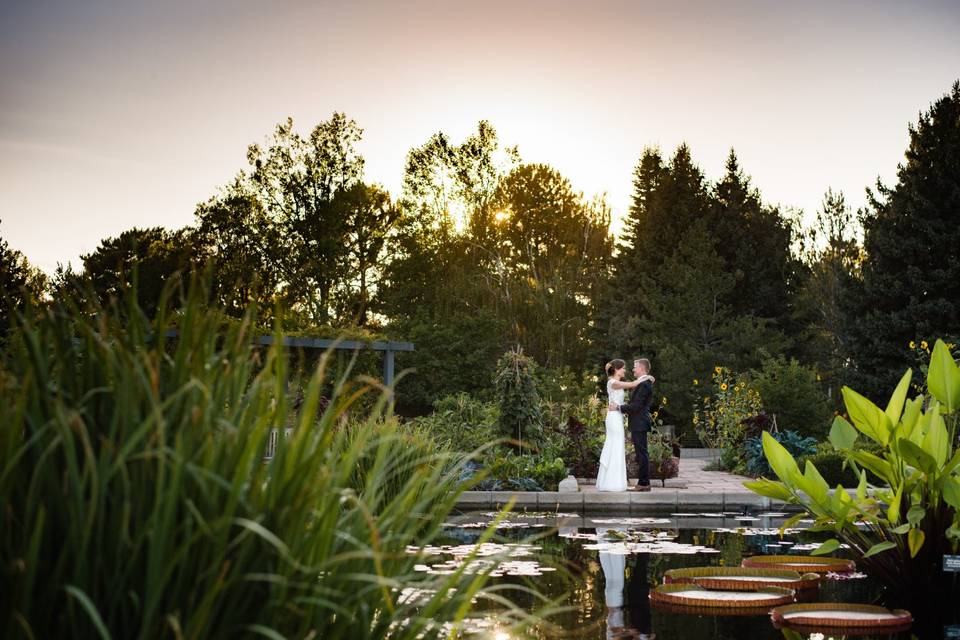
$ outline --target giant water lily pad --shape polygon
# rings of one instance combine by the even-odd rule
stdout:
[[[685,583],[673,583],[658,586],[650,592],[650,599],[654,602],[683,606],[712,608],[717,609],[756,609],[773,607],[794,602],[794,590],[778,587],[764,587],[753,591],[711,590],[695,584]]]
[[[789,570],[823,574],[831,572],[836,573],[852,572],[856,570],[856,565],[852,560],[794,555],[771,555],[767,556],[756,556],[744,558],[741,563],[743,567],[754,568],[763,568]]]
[[[887,633],[907,629],[912,623],[912,617],[909,612],[901,609],[890,610],[880,606],[844,603],[806,603],[780,606],[771,611],[771,618],[775,626],[786,627],[802,631],[822,631],[826,629],[842,629],[879,630]]]
[[[759,568],[731,567],[694,567],[668,570],[664,575],[664,583],[685,583],[694,584],[710,589],[737,591],[753,591],[767,587],[782,587],[798,591],[818,588],[821,578],[818,574],[812,573],[801,574],[796,571]]]

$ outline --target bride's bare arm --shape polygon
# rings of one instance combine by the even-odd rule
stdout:
[[[632,389],[636,387],[640,384],[648,380],[652,382],[656,379],[650,375],[644,375],[633,381],[614,381],[611,386],[615,389]]]

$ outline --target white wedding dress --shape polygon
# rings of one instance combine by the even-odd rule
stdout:
[[[625,456],[624,417],[620,411],[608,411],[605,421],[606,435],[600,458],[600,465],[596,485],[597,491],[624,491],[628,488]],[[609,400],[617,404],[623,404],[625,389],[613,389],[612,385],[614,381],[611,377],[607,383],[607,389]]]

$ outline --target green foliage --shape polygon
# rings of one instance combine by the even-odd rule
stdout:
[[[283,349],[258,350],[249,346],[255,318],[224,324],[195,286],[178,317],[179,339],[156,340],[171,326],[162,300],[152,326],[120,321],[141,314],[88,302],[81,309],[62,299],[34,321],[29,314],[12,338],[20,346],[9,351],[0,374],[0,502],[3,506],[0,542],[0,578],[6,587],[0,606],[4,637],[229,638],[259,634],[271,637],[384,638],[447,637],[441,623],[462,619],[483,586],[485,569],[477,576],[432,576],[413,569],[422,558],[407,549],[434,541],[457,498],[456,461],[421,436],[399,432],[390,415],[387,396],[380,397],[369,420],[356,412],[355,400],[369,389],[345,376],[338,380],[327,410],[320,410],[320,393],[329,370],[321,363],[307,387],[299,411],[292,410],[286,390],[288,366]],[[262,461],[272,427],[290,424],[294,431],[268,463]],[[421,598],[400,598],[405,588],[417,588]],[[348,427],[337,426],[347,410],[354,416]]]
[[[764,480],[744,484],[762,495],[798,504],[814,517],[818,528],[834,532],[867,571],[892,591],[901,602],[922,607],[929,605],[924,599],[931,589],[949,595],[955,588],[940,568],[942,556],[960,549],[960,451],[957,447],[957,432],[960,413],[960,370],[943,341],[936,341],[927,378],[928,395],[907,398],[913,372],[907,369],[884,409],[847,387],[842,390],[850,421],[837,416],[829,437],[860,478],[853,494],[839,486],[831,496],[828,483],[813,462],[807,459],[802,470],[792,455],[769,434],[763,434],[763,447],[768,461],[780,482]],[[876,454],[855,446],[861,434],[881,450]],[[877,487],[869,487],[866,470],[879,480]]]
[[[715,366],[712,377],[714,388],[713,395],[704,397],[695,407],[693,421],[694,427],[701,441],[709,448],[728,449],[738,449],[743,440],[745,429],[744,420],[762,413],[761,396],[749,385],[745,376],[735,376],[727,367]]]
[[[398,353],[395,360],[398,370],[413,369],[412,373],[397,382],[398,411],[407,414],[421,414],[429,410],[433,403],[440,398],[459,393],[466,393],[482,398],[490,398],[490,381],[494,378],[496,363],[504,348],[500,322],[487,312],[438,314],[433,315],[428,311],[414,313],[391,324],[388,334],[397,339],[414,343],[415,351]]]
[[[576,403],[561,401],[543,401],[541,404],[544,415],[545,426],[541,440],[535,443],[545,457],[561,457],[567,464],[571,473],[577,477],[595,477],[599,468],[599,459],[605,436],[605,418],[608,406],[594,394],[586,399]]]
[[[832,411],[828,400],[814,370],[799,363],[796,359],[781,356],[765,358],[761,370],[753,372],[750,386],[760,394],[765,413],[776,417],[777,426],[782,430],[791,430],[821,439],[825,438],[830,425]]]
[[[490,457],[487,462],[489,473],[487,477],[478,487],[487,490],[551,491],[557,491],[558,483],[567,476],[567,468],[562,458],[536,455],[526,455],[518,456],[511,453],[504,456]]]
[[[853,381],[868,397],[874,398],[897,382],[895,373],[908,354],[908,342],[927,336],[955,337],[960,316],[960,225],[956,214],[960,209],[960,155],[960,82],[956,82],[948,93],[934,102],[909,129],[909,142],[904,162],[898,166],[896,186],[887,187],[878,183],[876,195],[871,194],[869,210],[864,214],[864,260],[862,289],[847,299],[847,313],[853,321],[850,352],[854,356],[855,369]]]
[[[16,314],[22,313],[29,307],[38,303],[44,294],[48,284],[46,276],[38,269],[32,266],[21,252],[10,248],[6,240],[0,238],[0,346],[4,342]]]
[[[763,448],[763,442],[760,435],[746,439],[743,447],[745,463],[745,469],[748,474],[754,477],[771,475],[772,470],[767,462]],[[795,431],[780,431],[769,434],[775,439],[795,458],[799,458],[813,454],[817,451],[817,440],[811,437],[805,437]]]
[[[543,419],[540,403],[540,398],[533,373],[536,364],[518,348],[505,353],[498,362],[495,384],[497,401],[500,412],[499,425],[501,437],[515,440],[522,450],[524,440],[535,439],[542,431]]]
[[[853,295],[859,282],[863,251],[858,239],[861,228],[856,214],[846,203],[844,195],[828,189],[812,224],[801,238],[801,253],[808,267],[800,284],[796,302],[798,321],[806,325],[798,342],[799,352],[809,361],[816,362],[825,384],[839,400],[840,387],[850,367],[850,334],[853,318],[846,312],[845,304]]]
[[[158,312],[157,303],[162,298],[161,292],[170,281],[181,274],[188,274],[198,267],[193,231],[188,228],[172,231],[159,227],[144,229],[134,228],[122,233],[117,237],[104,239],[93,252],[82,256],[83,273],[73,275],[64,273],[58,284],[54,297],[78,294],[90,289],[104,305],[111,299],[120,297],[127,291],[136,291],[138,308],[151,318]]]
[[[760,365],[760,349],[779,354],[790,346],[782,330],[790,324],[792,280],[795,267],[789,248],[792,236],[792,225],[776,211],[763,205],[731,153],[725,177],[712,189],[683,145],[667,163],[656,149],[646,149],[634,173],[634,199],[611,284],[603,297],[596,324],[596,337],[605,356],[645,353],[652,356],[665,394],[671,398],[671,413],[683,423],[693,412],[697,394],[689,381],[708,378],[715,362],[724,362],[741,370]]]
[[[808,459],[817,469],[828,484],[832,487],[841,486],[854,489],[859,483],[859,476],[842,452],[834,448],[829,442],[819,443],[815,452],[810,455],[794,455],[798,460],[798,466],[804,466]],[[875,455],[882,451],[879,447],[864,446],[863,442],[857,442],[857,449]],[[867,470],[868,483],[875,485],[879,482],[878,478]],[[769,470],[764,475],[772,475]]]
[[[480,448],[496,442],[499,436],[499,409],[495,404],[474,399],[469,394],[462,393],[438,399],[434,404],[434,411],[428,415],[416,418],[408,422],[411,428],[425,432],[440,445],[452,451],[471,453]]]

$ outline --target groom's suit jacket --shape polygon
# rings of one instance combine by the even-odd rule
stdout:
[[[620,405],[620,411],[628,416],[628,429],[631,431],[650,431],[652,426],[652,420],[650,412],[650,408],[652,403],[652,390],[653,386],[652,382],[648,380],[637,386],[632,392],[629,403]]]

